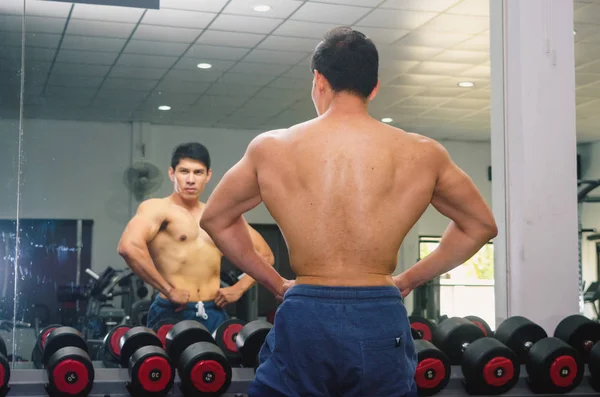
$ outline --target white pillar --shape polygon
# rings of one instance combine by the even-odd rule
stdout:
[[[492,160],[493,177],[492,184],[493,208],[499,227],[499,234],[495,241],[496,324],[511,316],[522,315],[541,325],[551,335],[559,321],[565,317],[580,312],[577,202],[574,45],[573,40],[573,0],[490,0],[492,100],[491,106]]]

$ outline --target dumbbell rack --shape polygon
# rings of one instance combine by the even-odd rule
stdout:
[[[451,370],[451,378],[446,388],[436,395],[441,397],[458,396],[468,396],[462,381],[463,377],[461,366],[453,366]],[[511,390],[499,396],[522,397],[529,396],[541,397],[560,396],[560,394],[554,394],[532,393],[527,385],[527,373],[525,365],[521,365],[520,378],[517,384]],[[580,386],[566,395],[571,396],[600,396],[599,392],[594,391],[589,382],[589,373],[586,368],[584,379]]]
[[[48,396],[44,386],[48,382],[46,371],[42,369],[35,369],[31,363],[19,363],[11,370],[10,389],[7,397],[15,396],[16,397],[41,397]],[[95,377],[93,387],[89,396],[92,397],[131,397],[126,387],[129,377],[127,369],[117,368],[105,368],[101,361],[94,361]],[[254,369],[250,368],[233,368],[232,382],[227,392],[223,397],[247,397],[246,393],[248,389],[250,381],[254,378]],[[174,384],[168,396],[179,397],[183,395],[179,387],[179,379],[176,375]]]
[[[29,363],[19,363],[11,372],[10,390],[8,396],[23,397],[38,397],[48,396],[44,387],[47,381],[45,370],[34,369]],[[125,385],[128,380],[127,369],[113,368],[103,368],[102,362],[94,362],[95,372],[95,381],[89,397],[130,397]],[[232,382],[227,392],[223,397],[247,397],[247,391],[250,383],[254,377],[254,370],[250,368],[233,368],[233,375]],[[458,366],[453,366],[450,381],[446,388],[436,395],[440,397],[459,396],[468,396],[462,383],[462,369]],[[556,396],[551,394],[533,394],[526,385],[526,366],[522,366],[520,379],[516,386],[502,396],[518,397],[533,396],[539,397]],[[570,393],[571,396],[599,396],[600,394],[592,389],[589,383],[589,374],[587,370],[584,379],[580,386]],[[176,375],[174,387],[167,396],[179,397],[183,395],[178,385],[179,380]]]

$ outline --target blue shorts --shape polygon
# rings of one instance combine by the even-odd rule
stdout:
[[[306,285],[294,285],[286,294],[275,315],[274,326],[268,334],[259,354],[259,366],[248,390],[248,397],[263,396],[281,397],[302,396],[386,397],[417,396],[417,387],[414,378],[418,361],[407,313],[398,288],[389,286],[373,287],[326,287]]]
[[[217,307],[214,301],[188,302],[186,308],[178,312],[174,311],[178,306],[170,302],[158,294],[150,307],[147,317],[147,327],[152,328],[160,321],[173,318],[178,321],[187,320],[196,320],[206,326],[208,330],[212,333],[224,322],[229,319],[229,315],[224,309]]]

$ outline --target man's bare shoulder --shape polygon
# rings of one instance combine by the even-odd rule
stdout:
[[[439,142],[432,138],[426,136],[411,132],[406,132],[406,138],[412,143],[417,146],[417,149],[421,151],[422,154],[427,156],[429,155],[438,158],[447,156],[448,153],[445,147]]]
[[[137,210],[137,214],[140,215],[155,216],[161,214],[165,214],[170,206],[167,198],[151,198],[153,199],[148,199],[140,203]]]
[[[254,137],[248,146],[248,154],[251,156],[259,156],[264,153],[268,152],[283,141],[290,136],[290,129],[278,129],[264,132]]]

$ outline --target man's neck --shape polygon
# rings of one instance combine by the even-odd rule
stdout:
[[[188,200],[184,200],[179,194],[175,193],[173,193],[170,197],[171,201],[175,202],[174,203],[187,209],[190,211],[202,208],[203,204],[197,199]]]
[[[363,99],[360,98],[355,95],[343,93],[338,93],[333,99],[324,115],[325,116],[359,116],[370,117],[368,111],[368,106]]]

